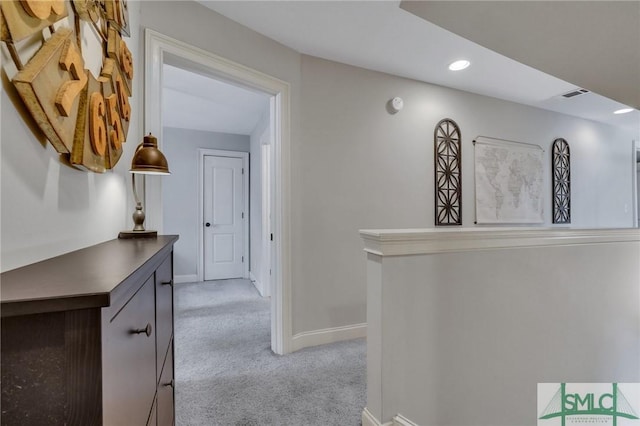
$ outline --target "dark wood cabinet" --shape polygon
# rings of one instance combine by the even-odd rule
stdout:
[[[103,358],[102,367],[104,375],[102,380],[104,393],[103,404],[104,410],[103,417],[105,425],[145,425],[156,393],[156,352],[154,322],[154,279],[152,275],[135,294],[113,318],[109,318],[110,315],[103,315]],[[144,411],[139,407],[148,407]]]
[[[154,239],[114,240],[1,274],[1,389],[1,425],[58,425],[153,426],[174,424],[173,303],[173,246],[178,236],[161,236]]]
[[[157,426],[172,426],[174,423],[174,374],[173,351],[173,345],[171,344],[168,350],[158,387],[157,399],[158,403],[157,410],[158,419]]]
[[[170,259],[166,259],[156,271],[155,296],[156,330],[156,338],[157,346],[160,350],[156,353],[157,359],[156,364],[158,367],[156,374],[158,380],[162,372],[161,370],[166,358],[168,349],[173,337],[173,281],[172,266]]]
[[[147,423],[147,426],[157,426],[157,400],[154,400],[154,404],[153,404],[149,420]]]

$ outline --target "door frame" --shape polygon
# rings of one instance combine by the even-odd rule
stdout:
[[[292,272],[291,253],[291,204],[290,195],[291,187],[290,146],[290,87],[289,83],[147,28],[145,32],[144,107],[144,133],[151,132],[158,136],[159,149],[162,149],[163,134],[162,117],[162,68],[166,59],[187,68],[205,73],[218,78],[271,95],[274,99],[271,124],[274,130],[272,172],[270,178],[272,193],[272,232],[274,236],[271,253],[272,272],[271,323],[271,349],[279,355],[292,352],[292,291],[291,276]],[[154,179],[147,187],[145,198],[148,228],[163,231],[162,194],[162,179]]]
[[[634,140],[632,142],[632,201],[633,223],[633,228],[640,228],[640,200],[638,197],[638,185],[640,185],[638,177],[638,172],[640,171],[640,167],[638,165],[637,159],[640,152],[640,141]]]
[[[262,258],[261,285],[263,292],[263,297],[270,297],[273,292],[271,286],[271,243],[270,239],[271,229],[271,189],[267,182],[270,175],[272,148],[270,143],[271,139],[270,134],[266,144],[263,139],[260,144],[261,178],[261,228],[262,233],[261,238],[262,246],[261,250]]]
[[[243,193],[242,198],[243,207],[242,208],[245,215],[243,223],[243,255],[245,259],[243,267],[243,278],[249,278],[249,266],[250,262],[249,249],[249,177],[249,152],[233,151],[199,148],[198,153],[198,213],[199,221],[198,232],[199,232],[198,245],[197,280],[204,281],[204,188],[204,165],[205,157],[209,156],[231,158],[238,158],[242,160],[243,175],[242,189]]]

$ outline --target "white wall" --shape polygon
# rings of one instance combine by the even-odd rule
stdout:
[[[580,227],[632,227],[631,141],[638,136],[603,124],[512,103],[353,67],[313,57],[302,56],[302,137],[299,141],[301,153],[294,167],[300,170],[301,180],[294,183],[296,202],[293,215],[301,218],[301,226],[297,230],[294,262],[298,262],[294,283],[293,307],[296,332],[365,322],[365,266],[358,230],[365,228],[413,228],[434,227],[433,131],[438,121],[446,117],[454,119],[460,127],[462,135],[463,225],[473,227],[474,217],[473,137],[482,135],[538,144],[546,150],[545,225],[550,225],[551,200],[550,145],[555,138],[564,137],[572,148],[572,225]],[[404,98],[404,110],[394,115],[389,114],[384,106],[394,95]]]
[[[1,249],[0,270],[5,271],[91,245],[115,238],[120,230],[134,226],[130,218],[130,179],[128,171],[132,154],[142,137],[140,126],[142,95],[143,54],[140,45],[138,26],[140,10],[138,2],[129,2],[130,23],[133,30],[131,38],[124,38],[133,55],[135,72],[134,92],[130,99],[132,114],[127,140],[122,158],[113,171],[101,175],[77,170],[65,164],[40,132],[9,80],[14,74],[12,62],[3,49],[2,63],[3,67],[1,98],[2,105],[0,142],[1,158]],[[100,56],[102,52],[99,44],[89,42],[83,49],[85,61],[95,76],[99,72],[94,68],[101,65]],[[91,38],[91,29],[85,29],[85,42]]]
[[[163,132],[164,137],[163,146],[163,151],[169,163],[171,176],[163,177],[162,191],[163,209],[163,226],[165,234],[177,234],[181,236],[174,246],[174,272],[177,281],[195,281],[197,273],[198,249],[198,233],[200,229],[198,210],[199,202],[198,172],[199,148],[233,151],[249,152],[249,136],[164,127]]]
[[[262,225],[262,142],[267,141],[270,133],[269,111],[268,108],[250,136],[250,171],[249,173],[250,181],[249,185],[250,189],[250,270],[254,284],[263,297],[269,296],[270,292],[264,277],[263,262]]]

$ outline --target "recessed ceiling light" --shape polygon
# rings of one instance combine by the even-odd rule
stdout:
[[[466,68],[471,64],[468,60],[459,60],[450,64],[448,68],[453,71],[457,71],[462,70]]]
[[[625,109],[621,109],[614,111],[614,114],[623,114],[628,113],[633,111],[633,109],[631,108],[623,108]]]

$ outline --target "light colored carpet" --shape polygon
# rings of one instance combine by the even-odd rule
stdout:
[[[249,280],[224,280],[175,285],[176,422],[178,426],[215,425],[247,426],[262,425],[294,426],[331,425],[361,425],[360,416],[366,401],[366,345],[363,339],[305,349],[286,356],[274,355],[270,349],[270,323],[269,300],[261,298]]]

